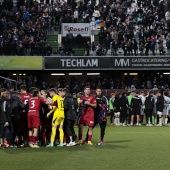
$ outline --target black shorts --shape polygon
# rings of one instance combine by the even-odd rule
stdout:
[[[4,123],[0,123],[0,138],[4,138],[5,132],[5,128]]]
[[[140,109],[132,109],[131,115],[140,115]]]

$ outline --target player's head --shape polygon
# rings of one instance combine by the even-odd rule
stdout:
[[[63,96],[65,96],[68,92],[69,94],[69,90],[66,88],[64,88],[63,91]]]
[[[135,94],[135,96],[139,96],[139,92],[137,91],[133,94]]]
[[[0,91],[1,95],[0,93],[1,97],[2,97],[6,90],[4,89],[6,88],[1,88]]]
[[[102,93],[102,88],[101,87],[97,87],[96,90],[97,97],[98,95],[99,97]]]
[[[9,100],[10,99],[10,95],[8,91],[5,91],[2,96],[2,99],[5,100]]]
[[[156,95],[157,96],[161,96],[162,94],[161,90],[160,92],[159,90]]]
[[[164,94],[165,96],[169,96],[169,95],[168,91],[165,91]]]
[[[149,95],[153,95],[154,94],[152,90],[150,92],[149,90]]]
[[[21,93],[26,92],[27,89],[25,85],[21,85],[20,87]]]
[[[40,94],[41,93],[37,90],[34,90],[33,93],[33,97],[38,97]]]
[[[74,93],[72,94],[73,98],[77,98],[77,95],[78,94]]]
[[[126,92],[122,92],[122,96],[126,96]]]
[[[110,96],[111,98],[115,98],[115,93],[111,93]]]
[[[9,88],[8,88],[10,92],[14,92],[14,86],[10,85]]]
[[[141,90],[140,95],[144,96],[145,95],[143,90],[142,92]]]
[[[48,97],[47,96],[47,91],[45,90],[41,90],[41,96],[44,98]]]
[[[59,96],[64,97],[64,96],[66,93],[65,94],[64,89],[60,88],[58,88],[58,94]]]
[[[55,88],[51,88],[49,91],[50,97],[52,97],[57,94],[56,89]]]
[[[36,87],[31,87],[29,90],[30,94],[33,94],[36,89]]]
[[[85,96],[86,95],[90,95],[90,87],[89,86],[85,86],[84,91]]]

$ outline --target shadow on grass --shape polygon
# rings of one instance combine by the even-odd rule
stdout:
[[[104,143],[109,144],[114,143],[112,144],[117,143],[121,143],[132,142],[134,140],[122,140],[118,141],[107,141]]]
[[[129,148],[126,146],[114,145],[114,143],[127,142],[131,142],[129,141],[112,141],[108,142],[105,142],[107,143],[101,146],[96,145],[98,144],[91,145],[93,146],[85,145],[81,145],[70,147],[64,147],[60,148],[58,147],[48,148],[44,147],[36,148],[30,148],[28,147],[24,148],[20,148],[14,149],[8,148],[1,150],[7,154],[15,154],[13,155],[19,154],[36,153],[51,153],[56,154],[64,153],[66,154],[72,152],[89,152],[91,150],[95,150],[97,147],[99,150],[103,149],[107,149],[124,148]]]
[[[56,146],[52,148],[41,147],[39,148],[31,148],[27,147],[23,148],[14,148],[16,149],[10,148],[6,148],[1,151],[3,151],[8,154],[17,154],[32,153],[39,153],[37,152],[42,153],[40,152],[45,153],[43,152],[50,153],[60,153],[75,152],[79,151],[84,152],[88,151],[89,150],[88,147],[84,147],[83,145],[79,145],[77,146],[69,147],[63,146],[65,147],[58,147]]]

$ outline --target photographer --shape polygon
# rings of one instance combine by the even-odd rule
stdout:
[[[104,138],[107,121],[107,118],[106,117],[109,112],[108,109],[108,99],[102,94],[102,90],[99,86],[96,90],[96,96],[97,106],[95,110],[95,126],[98,122],[100,126],[100,142],[97,144],[100,145],[104,144]]]

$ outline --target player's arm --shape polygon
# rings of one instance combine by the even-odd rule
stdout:
[[[95,98],[94,98],[90,101],[92,102],[85,101],[85,105],[86,104],[94,108],[98,107],[97,106],[97,103]]]

